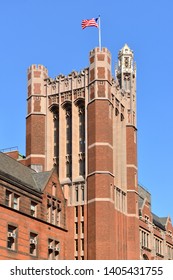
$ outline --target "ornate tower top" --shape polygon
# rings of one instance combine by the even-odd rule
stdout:
[[[136,76],[136,67],[133,58],[133,52],[126,43],[123,48],[119,51],[118,58],[118,64],[116,67],[116,76],[119,82],[120,88],[125,92],[130,92],[132,89],[132,81]]]
[[[124,73],[122,72],[130,73],[131,71],[131,74],[134,70],[133,56],[133,52],[126,43],[123,48],[119,51],[118,58],[118,70],[117,68],[118,72]]]

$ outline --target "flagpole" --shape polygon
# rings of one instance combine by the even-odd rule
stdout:
[[[98,18],[98,24],[99,22],[98,26],[99,30],[99,48],[101,52],[101,27],[100,14]]]

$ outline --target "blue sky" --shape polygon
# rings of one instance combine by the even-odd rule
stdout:
[[[172,112],[173,96],[172,86],[173,46],[173,0],[167,0],[126,0],[122,1],[110,0],[105,1],[91,0],[84,1],[30,0],[8,0],[0,2],[0,33],[1,37],[0,50],[0,100],[1,104],[0,115],[0,149],[17,146],[21,154],[25,154],[25,127],[26,105],[26,94],[27,82],[26,78],[27,68],[32,64],[42,64],[48,68],[49,76],[54,77],[61,73],[67,74],[74,70],[79,71],[89,65],[88,57],[90,50],[98,46],[98,28],[91,28],[81,29],[81,20],[101,15],[101,25],[102,45],[108,48],[112,54],[112,73],[119,50],[126,42],[134,52],[137,69],[137,101],[138,133],[138,174],[140,183],[145,186],[152,195],[152,211],[161,216],[170,215],[173,223],[173,205],[172,201],[173,193],[172,171],[173,145],[173,116]]]

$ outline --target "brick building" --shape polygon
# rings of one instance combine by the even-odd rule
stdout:
[[[0,226],[3,238],[0,247],[1,258],[78,259],[173,259],[173,240],[172,233],[173,229],[170,218],[159,218],[151,212],[151,201],[150,194],[142,187],[138,185],[137,168],[136,86],[136,69],[133,57],[133,53],[126,44],[119,52],[117,65],[114,78],[111,67],[111,53],[106,49],[94,48],[89,55],[89,67],[79,72],[72,71],[68,76],[60,75],[53,79],[48,76],[48,70],[42,65],[31,65],[28,70],[28,85],[26,131],[26,158],[17,160],[16,153],[10,154],[13,159],[1,153],[1,159],[4,164],[0,186],[1,195],[0,208],[2,212],[1,218],[4,223]],[[35,250],[33,256],[32,249],[35,245]],[[24,221],[20,217],[25,217]]]

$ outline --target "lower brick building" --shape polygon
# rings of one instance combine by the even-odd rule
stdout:
[[[48,70],[42,65],[31,65],[28,70],[28,84],[26,130],[26,157],[19,156],[17,151],[6,153],[0,153],[0,255],[1,259],[67,259],[74,260],[149,259],[173,259],[173,229],[170,218],[160,218],[151,212],[151,195],[138,184],[136,105],[136,68],[133,58],[133,51],[126,44],[119,52],[117,65],[114,78],[111,68],[111,55],[107,48],[96,48],[89,53],[89,66],[79,72],[73,71],[67,76],[61,74],[53,79],[48,76]]]

